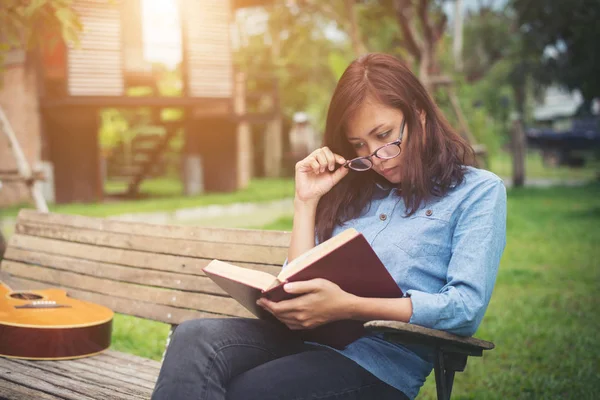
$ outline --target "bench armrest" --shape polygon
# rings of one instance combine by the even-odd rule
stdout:
[[[420,344],[429,345],[443,350],[449,352],[477,356],[481,356],[484,350],[490,350],[495,347],[493,343],[471,337],[465,337],[452,334],[442,331],[397,321],[388,321],[378,320],[368,322],[364,324],[365,328],[370,331],[377,332],[383,332],[387,340],[393,341],[406,344]]]

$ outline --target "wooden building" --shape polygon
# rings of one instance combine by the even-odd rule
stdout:
[[[156,82],[152,64],[144,56],[143,29],[153,29],[142,16],[144,8],[166,3],[162,0],[73,0],[73,6],[83,26],[79,44],[75,46],[60,43],[45,51],[27,55],[20,63],[14,63],[7,69],[22,70],[25,93],[18,94],[30,105],[26,122],[19,123],[23,109],[9,108],[8,113],[18,134],[26,135],[25,148],[33,147],[31,162],[35,165],[38,157],[52,165],[55,198],[58,203],[100,201],[104,195],[98,135],[100,110],[107,108],[127,108],[148,107],[159,115],[161,109],[175,107],[183,110],[183,120],[164,124],[167,132],[162,141],[149,151],[145,160],[131,179],[130,189],[134,191],[177,130],[183,128],[185,133],[184,157],[185,183],[186,193],[193,194],[203,191],[232,191],[246,186],[250,177],[251,145],[245,110],[244,79],[234,72],[230,35],[232,15],[236,8],[266,4],[269,0],[172,0],[177,10],[181,81],[181,95],[167,97],[154,92],[148,96],[131,97],[128,89],[137,86],[153,86]],[[11,96],[7,91],[19,91],[18,83],[14,82],[0,90],[0,105],[10,103]],[[39,142],[31,146],[32,140]]]

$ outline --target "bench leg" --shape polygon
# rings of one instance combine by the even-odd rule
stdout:
[[[450,400],[451,393],[454,379],[455,371],[446,369],[444,357],[444,352],[440,349],[436,349],[434,367],[436,383],[437,397],[438,400]]]

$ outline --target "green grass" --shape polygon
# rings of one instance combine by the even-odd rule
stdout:
[[[140,193],[147,195],[158,196],[172,196],[177,197],[182,195],[183,191],[183,185],[180,179],[166,178],[145,179],[140,186]],[[105,194],[114,195],[121,194],[127,192],[128,186],[128,182],[124,181],[106,181],[104,185]]]
[[[485,353],[483,358],[471,357],[466,371],[456,375],[453,399],[593,399],[600,384],[600,348],[596,340],[600,327],[598,315],[600,284],[600,268],[598,248],[600,241],[600,184],[579,187],[509,190],[507,247],[502,260],[495,290],[485,318],[476,336],[495,342],[496,349]],[[116,319],[113,348],[160,360],[168,329],[167,325],[120,316]],[[419,399],[436,399],[433,373],[421,391]],[[292,218],[285,217],[263,228],[286,230],[291,229]]]
[[[111,349],[114,350],[138,355],[156,360],[161,360],[164,350],[167,337],[170,329],[170,325],[154,321],[118,314],[116,314],[113,323],[113,328]]]
[[[600,170],[597,163],[589,162],[584,168],[554,167],[547,167],[542,162],[542,158],[539,152],[535,151],[531,151],[527,153],[525,164],[526,172],[526,179],[556,179],[560,180],[575,179],[590,180],[595,179]],[[504,178],[512,176],[512,159],[510,153],[501,151],[489,159],[489,169],[499,176]]]
[[[102,217],[127,213],[136,213],[166,211],[173,211],[181,208],[192,207],[197,207],[216,204],[229,204],[241,202],[259,202],[292,197],[294,193],[294,183],[292,179],[253,179],[246,189],[231,193],[210,193],[194,196],[158,196],[140,200],[112,201],[95,204],[80,204],[50,205],[50,211],[62,213]],[[150,194],[171,193],[178,183],[166,180],[156,180],[147,182],[145,190],[150,190]],[[16,216],[20,208],[33,207],[29,205],[19,205],[0,210],[0,218],[4,216]],[[115,190],[115,184],[113,184],[110,190]]]

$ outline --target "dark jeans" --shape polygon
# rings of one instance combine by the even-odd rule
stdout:
[[[403,393],[381,381],[353,361],[330,349],[306,344],[294,336],[284,327],[272,322],[253,319],[199,319],[185,322],[178,326],[171,340],[152,396],[152,400],[221,400],[228,399],[259,400],[352,399],[402,400],[407,398]]]

